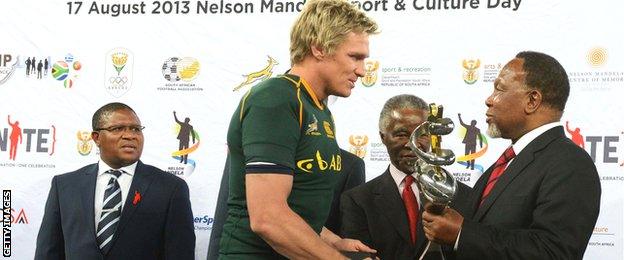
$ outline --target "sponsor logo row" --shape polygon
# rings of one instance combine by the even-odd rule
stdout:
[[[0,121],[0,168],[55,168],[54,160],[48,160],[56,154],[57,139],[70,138],[76,138],[76,153],[82,156],[87,156],[93,153],[95,144],[91,137],[91,131],[85,130],[75,130],[74,135],[66,131],[61,131],[53,124],[41,124],[27,118],[15,118],[10,115],[1,115],[5,120]],[[189,156],[196,152],[202,142],[198,130],[194,127],[190,117],[179,118],[174,111],[172,121],[172,126],[175,131],[171,138],[176,140],[178,146],[170,148],[171,163],[166,170],[171,173],[183,177],[191,175],[197,166],[197,160]]]

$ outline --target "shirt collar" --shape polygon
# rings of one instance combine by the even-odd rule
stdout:
[[[134,175],[136,168],[138,164],[138,161],[132,164],[118,169],[114,169],[108,165],[102,160],[101,159],[98,163],[98,176],[99,176],[105,173],[110,170],[120,170],[125,174],[132,176]]]
[[[517,140],[515,144],[512,144],[513,149],[515,153],[515,154],[519,154],[526,146],[536,138],[545,132],[555,127],[563,125],[559,122],[552,122],[554,123],[549,123],[536,128],[530,131]]]
[[[403,181],[407,174],[403,172],[397,168],[391,163],[390,162],[389,171],[397,187],[398,188]]]

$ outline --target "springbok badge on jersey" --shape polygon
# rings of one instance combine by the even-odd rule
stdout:
[[[108,93],[115,97],[120,97],[130,90],[132,84],[133,66],[134,57],[130,51],[124,48],[115,48],[107,53],[105,59],[106,60],[105,67],[105,86]]]

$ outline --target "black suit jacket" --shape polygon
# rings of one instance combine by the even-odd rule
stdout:
[[[355,155],[345,150],[341,149],[342,163],[341,177],[336,186],[330,212],[325,227],[338,235],[340,228],[340,221],[341,217],[339,212],[340,202],[340,195],[345,191],[362,184],[365,182],[365,165],[363,160]],[[209,245],[207,257],[208,260],[214,260],[218,259],[219,244],[224,223],[227,216],[227,202],[229,186],[229,155],[226,160],[226,162],[220,186],[214,217],[214,221],[209,241]]]
[[[599,177],[595,166],[588,154],[572,142],[564,135],[563,128],[559,126],[549,130],[536,138],[516,156],[499,179],[481,207],[478,206],[481,194],[493,169],[490,167],[477,182],[474,187],[469,210],[464,214],[465,218],[462,227],[457,254],[457,259],[582,259],[583,255],[597,219],[599,211],[601,190]]]
[[[358,239],[378,251],[377,255],[382,259],[417,259],[422,253],[428,241],[424,234],[422,226],[422,217],[419,217],[417,228],[417,244],[412,246],[406,210],[396,185],[388,169],[383,174],[370,181],[343,194],[341,202],[342,224],[341,234],[346,238]],[[458,205],[465,200],[470,188],[460,182],[454,204]],[[426,259],[442,259],[439,254],[431,253],[426,256]]]
[[[152,166],[143,164],[139,161],[124,205],[119,223],[112,241],[112,246],[106,257],[100,253],[96,240],[94,209],[94,199],[98,164],[91,164],[76,171],[56,176],[52,180],[52,184],[46,204],[44,215],[37,239],[35,259],[47,260],[52,259],[72,259],[81,260],[104,259],[194,259],[195,239],[193,220],[187,183],[181,179]],[[132,203],[137,191],[142,197],[136,204]]]
[[[340,234],[341,226],[340,199],[343,192],[345,192],[353,188],[364,184],[366,180],[365,175],[365,164],[363,159],[347,151],[341,149],[342,159],[342,164],[341,177],[337,183],[335,189],[331,207],[325,227],[336,234]]]

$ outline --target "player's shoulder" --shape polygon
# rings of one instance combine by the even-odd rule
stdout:
[[[296,102],[297,98],[297,90],[300,86],[300,81],[296,76],[286,75],[281,75],[266,80],[251,88],[246,99],[254,104],[258,104],[273,105],[282,104],[285,102]]]

